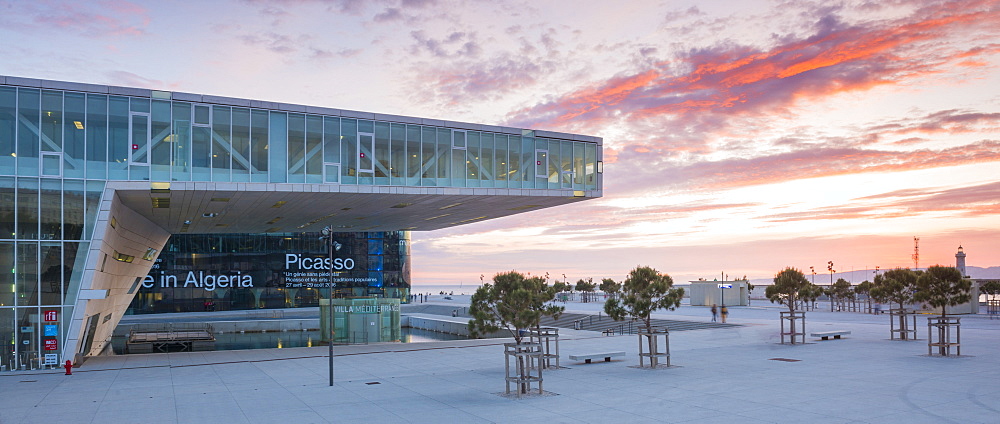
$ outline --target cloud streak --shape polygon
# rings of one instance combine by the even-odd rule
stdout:
[[[989,183],[969,187],[925,189],[907,189],[858,198],[857,201],[865,203],[860,206],[827,207],[798,212],[768,215],[761,218],[773,222],[783,222],[825,220],[888,219],[910,217],[933,212],[944,212],[955,218],[986,216],[1000,214],[1000,183]]]

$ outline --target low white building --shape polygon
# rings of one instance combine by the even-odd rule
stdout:
[[[690,302],[692,306],[710,306],[714,304],[720,306],[724,305],[729,306],[745,306],[749,305],[749,282],[746,280],[724,281],[712,280],[713,281],[700,280],[696,281],[690,281]]]

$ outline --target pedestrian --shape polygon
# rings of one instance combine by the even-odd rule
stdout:
[[[881,314],[881,304],[878,302],[877,301],[874,305],[874,312],[876,315]]]
[[[712,322],[717,322],[717,318],[718,310],[716,304],[713,304],[711,308],[712,320]]]
[[[726,323],[727,321],[728,312],[728,308],[724,305],[721,307],[721,311],[722,323]]]

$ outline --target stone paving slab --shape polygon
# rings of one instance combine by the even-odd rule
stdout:
[[[670,335],[673,368],[658,370],[637,369],[638,338],[634,336],[604,336],[588,331],[560,330],[563,369],[545,372],[544,390],[555,395],[516,400],[496,395],[504,389],[503,339],[336,347],[334,387],[328,386],[326,347],[240,351],[154,354],[91,358],[70,377],[56,371],[0,372],[0,423],[70,422],[75,423],[274,423],[278,422],[463,423],[687,423],[1000,423],[1000,322],[978,317],[962,318],[962,358],[927,357],[925,326],[919,330],[922,341],[889,341],[888,317],[844,312],[807,312],[808,330],[843,329],[852,331],[851,337],[792,346],[778,344],[778,308],[766,304],[747,308],[729,308],[736,327],[686,331]],[[627,359],[581,365],[567,359],[569,354],[599,350],[626,350]],[[710,321],[708,309],[684,307],[657,317]],[[575,313],[593,313],[599,305],[570,303],[567,308]]]

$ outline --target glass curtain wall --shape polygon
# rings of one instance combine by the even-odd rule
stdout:
[[[274,234],[173,235],[140,287],[127,313],[131,314],[310,307],[319,306],[319,299],[329,297],[330,268],[323,261],[328,257],[326,241],[320,240],[317,233]],[[334,234],[334,240],[341,247],[335,252],[333,280],[336,286],[335,297],[365,297],[392,298],[408,303],[410,288],[409,233],[405,231],[393,232],[355,232]]]
[[[0,369],[36,369],[46,365],[55,366],[62,353],[62,345],[76,299],[74,295],[84,268],[83,263],[104,185],[104,181],[91,181],[89,185],[84,180],[31,177],[0,176],[0,271],[0,330]]]

